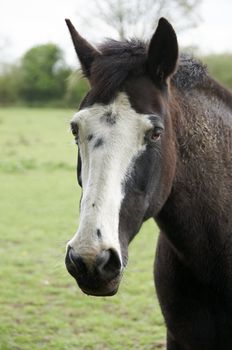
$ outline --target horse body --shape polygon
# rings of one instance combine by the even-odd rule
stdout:
[[[232,96],[209,77],[200,87],[197,82],[196,86],[185,90],[179,89],[176,98],[179,108],[176,125],[176,151],[178,155],[178,163],[171,193],[168,199],[156,218],[158,224],[162,231],[159,240],[156,253],[155,274],[156,288],[169,331],[168,339],[169,349],[232,349],[232,216],[232,185],[231,181],[232,167],[231,153],[232,133],[232,111],[231,106]]]
[[[91,88],[71,122],[71,127],[79,146],[78,166],[77,170],[79,182],[83,189],[79,229],[67,246],[66,263],[67,268],[85,293],[95,295],[112,295],[116,293],[127,261],[128,245],[139,230],[143,222],[150,217],[154,218],[161,230],[157,247],[154,274],[158,297],[167,327],[167,350],[232,350],[232,139],[232,95],[209,76],[204,66],[186,56],[180,56],[177,71],[178,47],[174,30],[166,20],[162,19],[149,45],[137,41],[123,42],[110,41],[95,49],[76,32],[70,21],[67,21],[73,41],[85,75],[90,80]]]

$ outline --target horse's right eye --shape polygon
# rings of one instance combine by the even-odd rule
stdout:
[[[78,141],[78,127],[76,122],[71,122],[70,125],[72,133],[75,138],[76,142]]]

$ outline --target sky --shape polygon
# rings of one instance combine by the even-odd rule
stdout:
[[[12,61],[19,58],[26,50],[35,45],[50,42],[56,43],[65,51],[68,62],[74,64],[76,58],[64,20],[66,18],[70,18],[76,26],[81,34],[91,41],[99,41],[105,37],[109,37],[111,33],[106,32],[105,33],[88,31],[88,23],[79,20],[78,15],[81,11],[83,6],[88,6],[88,1],[76,0],[0,0],[0,44],[1,60]],[[203,0],[199,10],[201,21],[198,27],[182,33],[178,36],[178,41],[181,46],[199,46],[201,54],[227,52],[232,52],[232,0]]]

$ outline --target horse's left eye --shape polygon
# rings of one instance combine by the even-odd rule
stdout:
[[[163,130],[163,128],[157,127],[154,128],[154,129],[149,132],[147,136],[149,141],[151,142],[155,142],[159,140],[162,134]]]

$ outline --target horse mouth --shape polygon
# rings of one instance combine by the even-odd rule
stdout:
[[[99,297],[105,297],[112,296],[116,294],[118,290],[122,276],[122,274],[118,274],[113,280],[109,281],[96,281],[96,280],[91,283],[91,281],[90,280],[86,281],[81,281],[76,279],[76,281],[79,287],[82,291],[84,293],[87,295]]]

